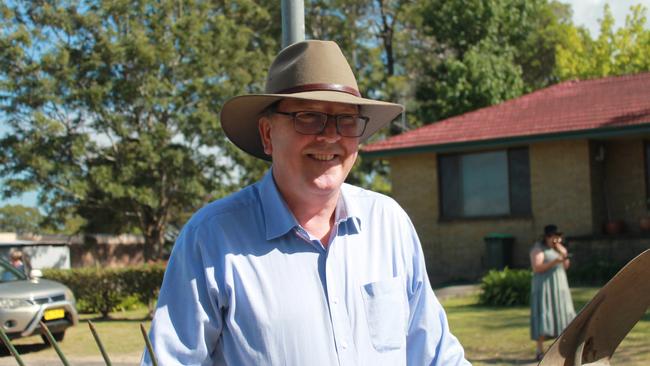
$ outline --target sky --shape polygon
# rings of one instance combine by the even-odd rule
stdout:
[[[625,24],[625,18],[628,13],[631,6],[641,4],[650,10],[650,0],[560,0],[561,2],[570,4],[573,10],[573,21],[575,25],[581,25],[587,27],[591,33],[592,37],[598,35],[599,31],[599,27],[598,20],[603,18],[603,11],[605,4],[609,4],[611,10],[615,19],[615,27],[619,27]]]
[[[650,0],[563,0],[562,2],[570,4],[573,10],[573,20],[574,24],[588,28],[593,37],[599,34],[599,25],[598,20],[603,18],[603,10],[606,3],[609,4],[615,19],[615,28],[624,25],[626,16],[629,12],[630,5],[642,4],[648,9],[650,9]],[[0,200],[0,206],[7,204],[19,204],[36,207],[37,203],[36,192],[32,192],[7,200]],[[0,124],[0,136],[6,133],[7,129]]]

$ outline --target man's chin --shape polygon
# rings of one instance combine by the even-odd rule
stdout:
[[[315,194],[330,194],[334,192],[338,192],[344,180],[339,177],[324,176],[320,176],[313,180],[310,185]]]

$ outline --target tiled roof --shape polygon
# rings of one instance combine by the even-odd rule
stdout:
[[[513,138],[567,133],[650,124],[650,72],[641,74],[580,81],[569,81],[557,84],[500,104],[480,109],[424,126],[363,147],[361,151],[377,153],[421,147]]]

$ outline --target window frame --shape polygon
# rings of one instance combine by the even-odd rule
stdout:
[[[528,219],[532,218],[532,192],[530,170],[530,151],[529,146],[515,146],[504,148],[498,148],[486,150],[468,151],[437,154],[438,209],[438,222],[464,221],[473,221],[503,219]],[[466,216],[464,215],[445,215],[443,205],[443,198],[444,194],[443,183],[443,177],[441,160],[446,157],[455,156],[461,159],[465,155],[488,153],[492,152],[505,152],[507,160],[507,174],[509,205],[509,214],[493,214]],[[521,212],[513,213],[513,191],[512,189],[513,175],[512,157],[511,152],[514,150],[525,150],[527,161],[527,179],[528,187],[526,209]]]

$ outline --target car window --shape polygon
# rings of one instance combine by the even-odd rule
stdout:
[[[24,274],[14,268],[8,263],[0,259],[0,282],[7,282],[26,279]]]

